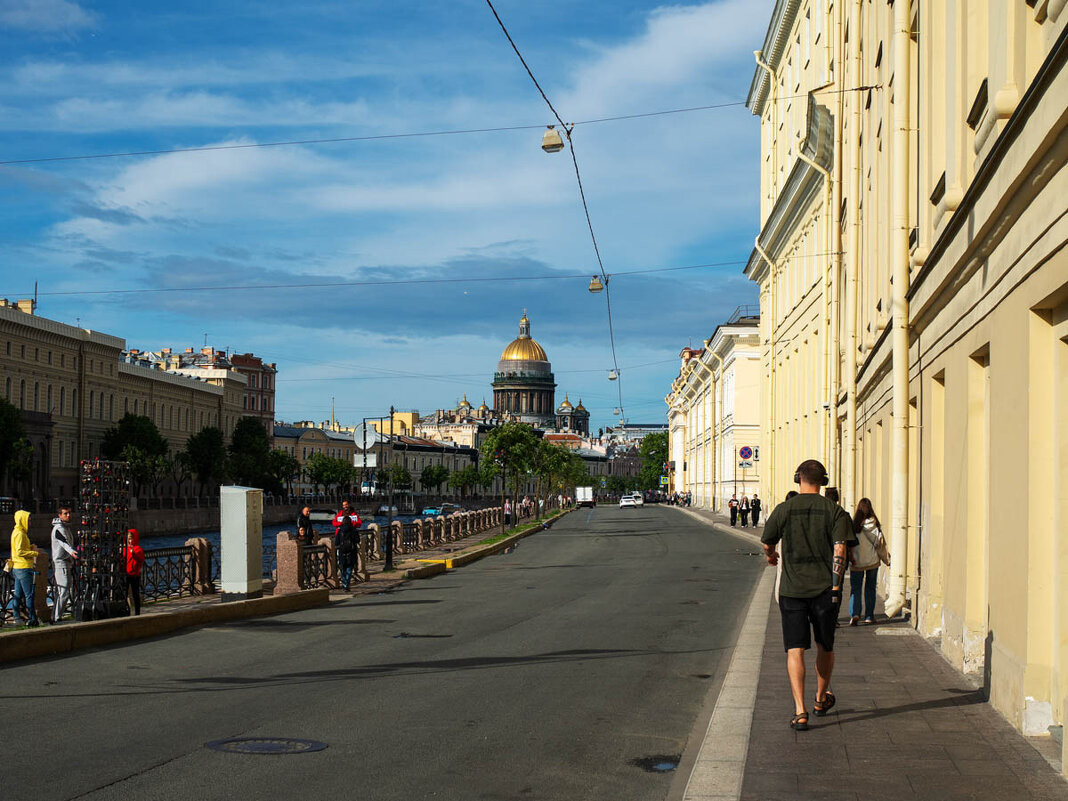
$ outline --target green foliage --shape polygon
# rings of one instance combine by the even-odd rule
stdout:
[[[663,466],[668,460],[668,435],[666,431],[645,436],[640,443],[639,451],[642,461],[638,477],[638,489],[658,489],[660,485],[660,477],[663,473]]]
[[[21,413],[19,409],[5,399],[0,398],[0,480],[9,474],[16,479],[24,478],[20,474],[26,460],[25,453],[28,447],[32,458],[32,448],[26,439],[21,420]]]
[[[628,480],[621,476],[615,475],[607,477],[606,486],[607,491],[614,494],[622,494],[632,488]]]
[[[226,450],[223,432],[218,427],[208,426],[190,438],[184,450],[188,458],[191,471],[199,483],[201,492],[207,487],[220,484],[226,478]]]
[[[241,418],[235,426],[229,448],[229,471],[232,479],[239,484],[247,486],[264,488],[267,481],[267,466],[270,449],[268,436],[263,424],[258,418],[247,416]]]
[[[338,490],[343,490],[353,483],[356,473],[355,468],[343,459],[331,457],[321,453],[314,453],[305,463],[304,471],[306,479],[313,484],[313,490],[317,490],[320,485],[325,488],[332,487]]]
[[[107,431],[101,444],[101,454],[109,460],[122,459],[121,455],[128,447],[132,447],[147,457],[162,457],[166,455],[169,446],[166,440],[160,433],[155,423],[148,416],[126,413],[116,425]]]
[[[270,487],[270,491],[280,493],[284,490],[292,493],[292,482],[299,469],[299,462],[296,457],[281,449],[275,449],[270,452],[266,468],[266,473]]]
[[[493,462],[500,466],[514,493],[518,492],[522,476],[532,470],[539,440],[530,426],[522,422],[512,421],[492,430],[487,436],[482,445],[481,451],[485,460]]]
[[[147,487],[155,492],[163,479],[170,469],[170,461],[165,454],[157,454],[149,453],[137,446],[132,444],[126,446],[118,455],[118,459],[129,463],[131,486],[134,496],[139,496],[142,489]]]
[[[430,487],[434,487],[436,492],[440,492],[440,486],[449,479],[449,469],[443,465],[426,465],[423,469],[420,475],[419,481],[421,489],[425,491]]]
[[[475,465],[470,465],[457,471],[453,471],[449,478],[449,485],[454,488],[459,490],[462,497],[466,497],[467,492],[474,487],[480,484],[481,475],[479,470]]]
[[[394,463],[387,466],[380,471],[377,481],[380,489],[392,480],[392,485],[394,489],[403,489],[410,488],[413,480],[410,471],[398,463]]]

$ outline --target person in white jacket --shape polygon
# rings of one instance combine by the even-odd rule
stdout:
[[[876,543],[882,536],[881,525],[868,498],[862,498],[858,503],[853,518],[853,529],[856,539],[850,566],[850,620],[849,625],[854,626],[861,622],[866,625],[874,623],[876,596],[877,577],[880,561],[876,548]]]
[[[63,616],[71,598],[72,563],[78,558],[77,550],[72,546],[73,536],[70,529],[72,509],[67,506],[61,506],[57,517],[53,519],[53,526],[51,535],[52,555],[56,585],[56,596],[53,603],[52,624],[58,623]]]

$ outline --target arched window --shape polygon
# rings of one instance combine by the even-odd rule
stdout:
[[[40,400],[39,395],[39,386],[38,382],[34,382],[33,401],[33,411],[39,411],[39,404]]]
[[[72,411],[72,416],[76,417],[80,417],[80,411],[78,403],[78,391],[76,388],[72,390],[72,399],[71,403]]]
[[[109,402],[108,417],[109,421],[114,422],[114,394],[109,395]]]
[[[46,410],[50,415],[53,410],[53,393],[52,384],[47,385],[46,398]]]
[[[59,415],[62,416],[65,414],[65,387],[61,386],[60,390],[59,399]]]
[[[10,403],[11,397],[11,378],[7,377],[5,381],[5,397]]]
[[[19,409],[25,409],[25,379],[21,380],[20,379],[19,399]]]

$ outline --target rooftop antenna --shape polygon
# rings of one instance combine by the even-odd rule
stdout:
[[[33,310],[36,310],[38,306],[38,283],[39,282],[35,281],[34,287]]]
[[[210,333],[206,332],[204,334],[204,345],[206,348],[207,344],[207,340]]]

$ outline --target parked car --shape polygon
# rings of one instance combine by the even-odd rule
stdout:
[[[635,506],[643,506],[644,502],[643,497],[641,492],[634,492],[632,495],[633,501]]]
[[[624,495],[620,497],[619,508],[630,507],[634,507],[638,505],[635,500],[635,497],[632,495]]]

